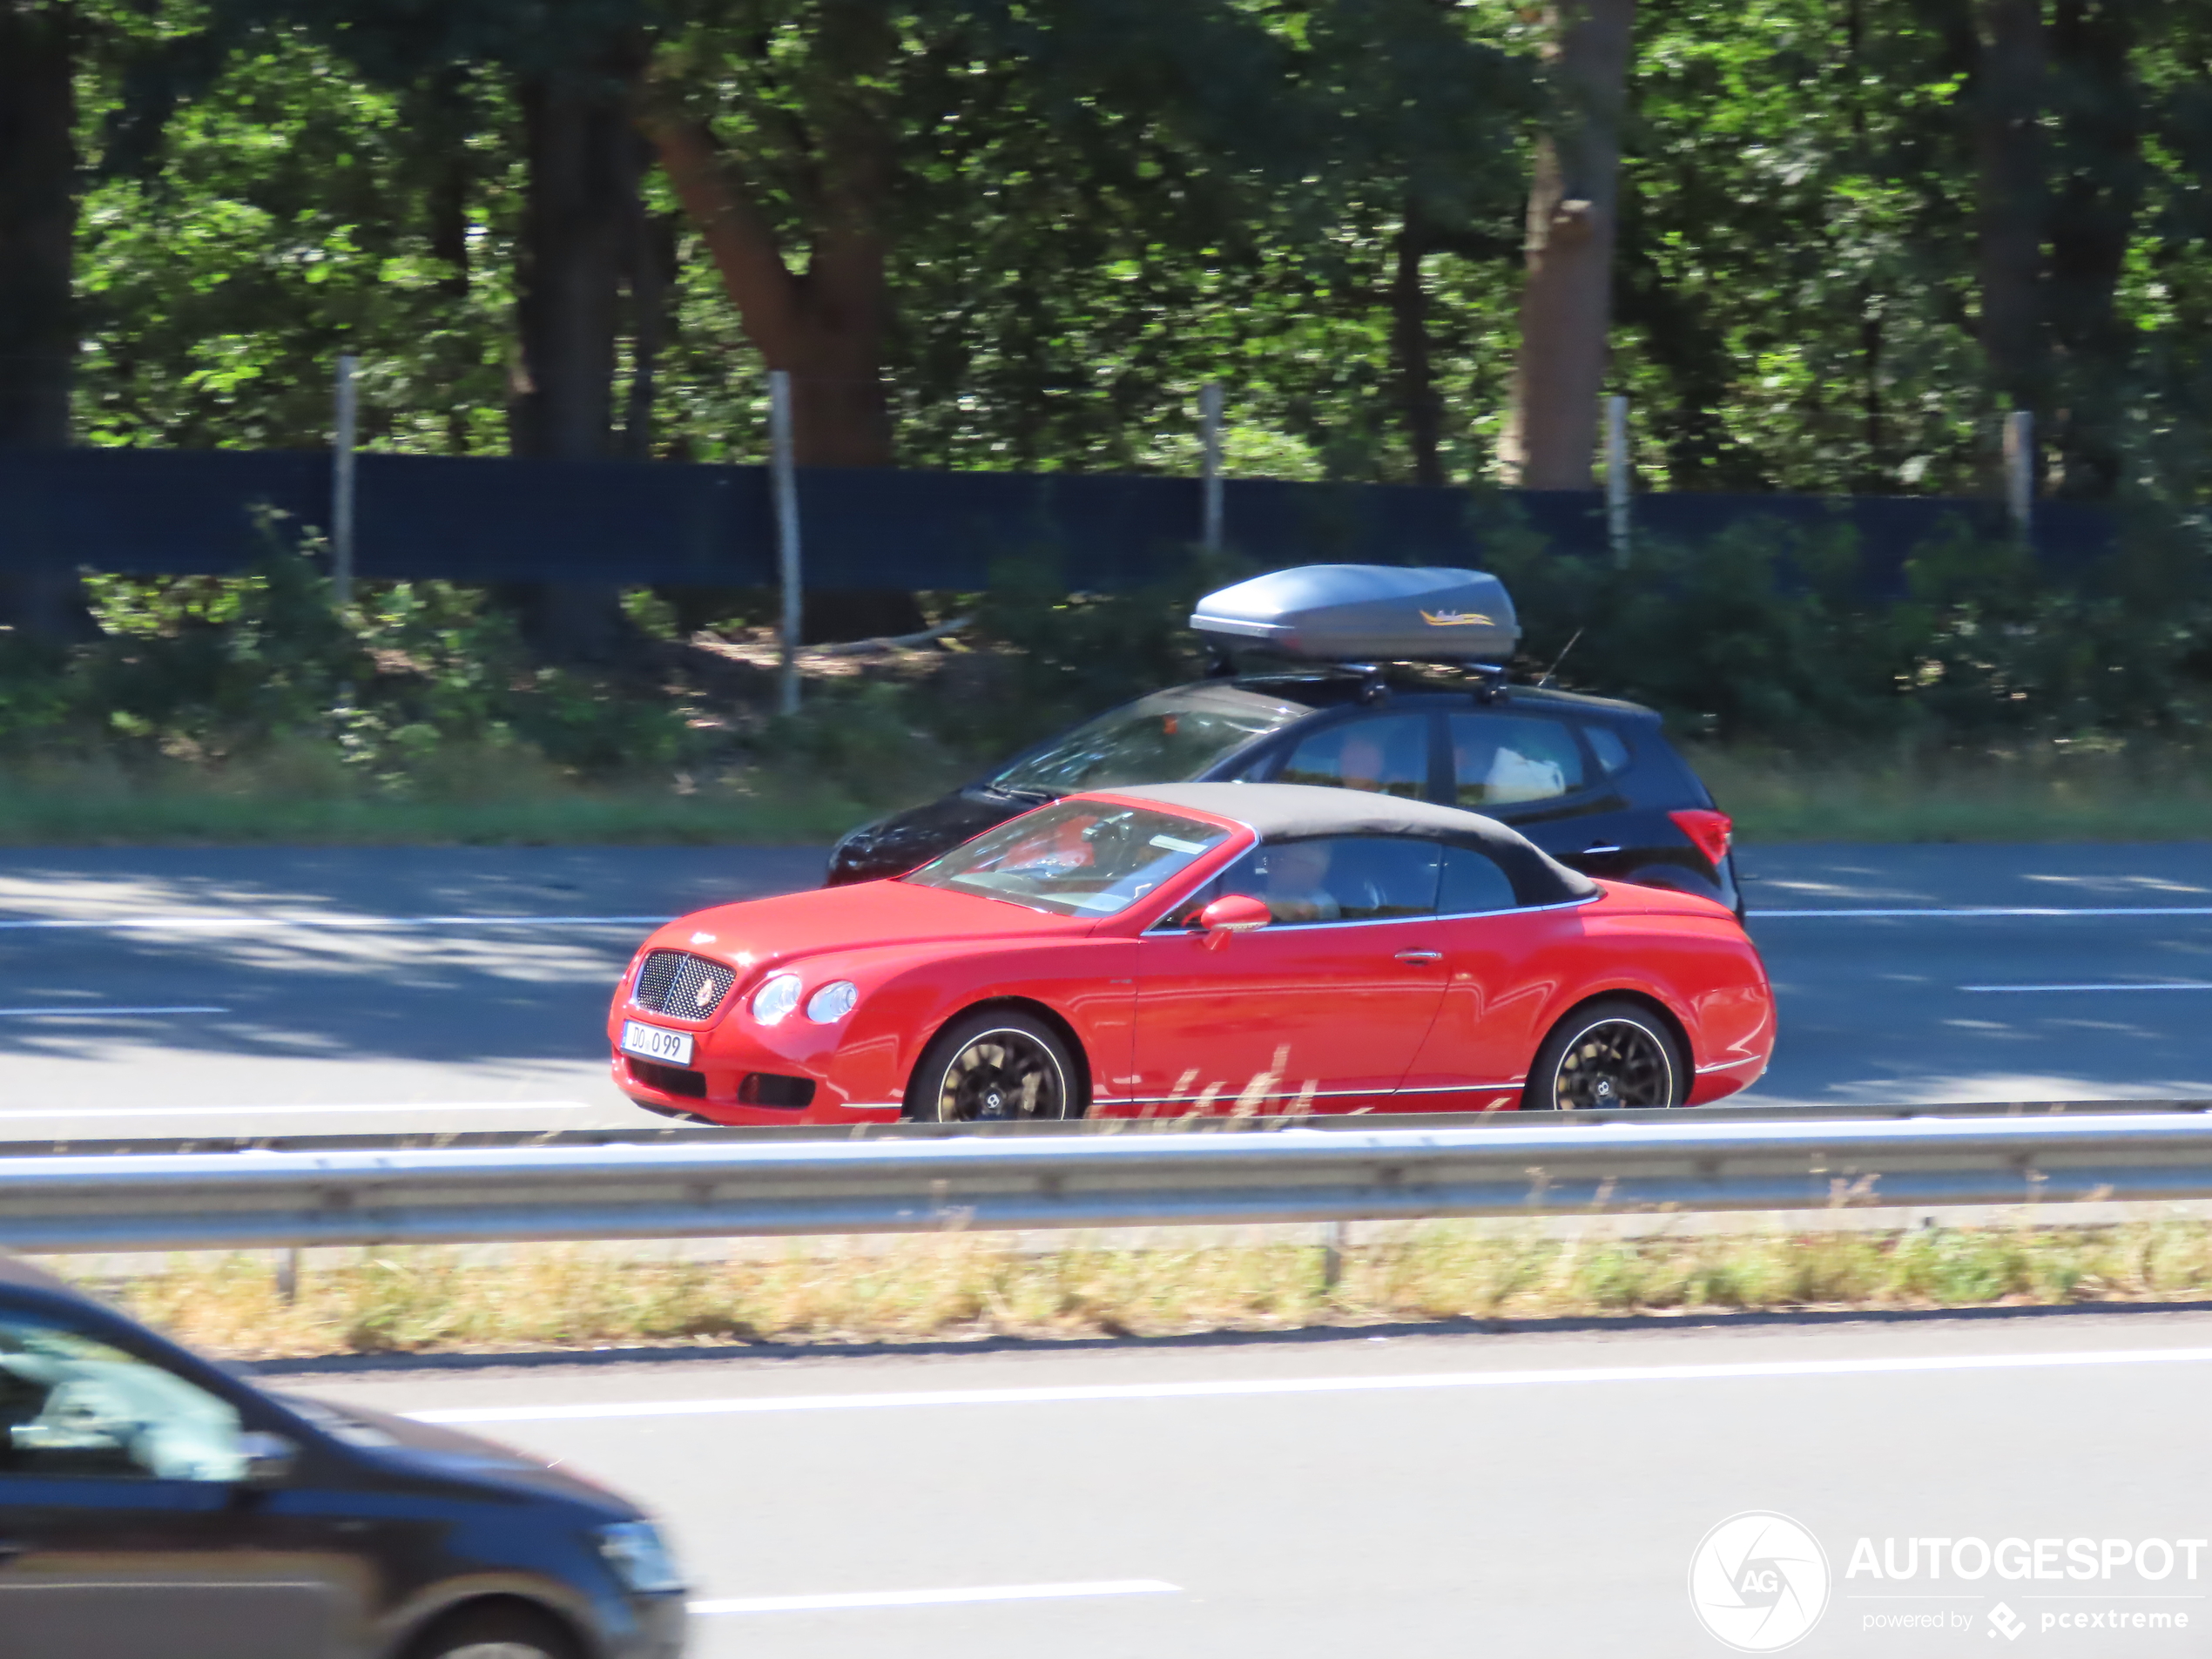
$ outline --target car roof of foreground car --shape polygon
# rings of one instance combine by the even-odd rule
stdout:
[[[1494,819],[1458,808],[1397,796],[1319,786],[1230,782],[1183,782],[1103,789],[1089,792],[1206,813],[1248,826],[1264,840],[1278,840],[1324,835],[1394,834],[1457,841],[1479,846],[1511,871],[1521,870],[1554,889],[1558,900],[1587,897],[1599,890],[1589,879],[1554,860],[1521,834]]]

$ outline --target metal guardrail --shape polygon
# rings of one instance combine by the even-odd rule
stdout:
[[[954,1124],[907,1122],[732,1128],[671,1123],[634,1127],[532,1130],[457,1130],[432,1129],[379,1132],[0,1140],[0,1159],[62,1156],[212,1154],[254,1150],[319,1152],[584,1147],[929,1142],[948,1139],[1054,1139],[1150,1135],[1252,1135],[1297,1128],[1335,1132],[1472,1128],[1495,1131],[1531,1126],[1589,1129],[1610,1123],[1908,1121],[2146,1114],[2212,1114],[2212,1098],[2035,1102],[1856,1103],[1814,1107],[1722,1104],[1697,1107],[1686,1116],[1656,1120],[1649,1109],[1581,1111],[1539,1119],[1517,1112],[1312,1115],[1296,1117],[1199,1116]]]
[[[556,1146],[0,1157],[0,1244],[39,1252],[1117,1226],[1684,1211],[1804,1210],[1879,1205],[1992,1205],[2212,1197],[2212,1119],[2201,1112],[2067,1113],[2045,1116],[1738,1122],[1688,1119],[1319,1130],[1305,1124],[1264,1134],[1106,1134],[831,1143],[715,1140]]]

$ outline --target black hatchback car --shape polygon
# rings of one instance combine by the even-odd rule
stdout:
[[[1635,704],[1474,678],[1463,689],[1416,678],[1399,684],[1349,670],[1320,670],[1201,681],[1143,697],[1029,750],[991,774],[931,803],[856,828],[833,848],[826,879],[834,885],[902,873],[1006,819],[1074,791],[1177,780],[1238,780],[1312,784],[1375,791],[1468,808],[1507,824],[1563,863],[1587,874],[1700,894],[1743,914],[1725,814],[1664,735],[1658,715]]]
[[[400,1418],[266,1393],[152,1333],[37,1269],[0,1255],[0,1659],[675,1659],[684,1648],[686,1608],[676,1569],[650,1519],[622,1498],[488,1440]]]

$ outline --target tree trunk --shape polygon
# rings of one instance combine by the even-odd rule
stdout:
[[[435,284],[438,293],[450,303],[457,318],[472,289],[469,201],[473,179],[467,141],[470,114],[460,76],[448,73],[434,78],[418,89],[408,105],[425,169],[424,206],[427,237],[432,259],[444,267]],[[447,444],[451,455],[466,455],[471,447],[469,410],[457,397],[447,415]],[[445,372],[458,374],[463,365],[457,356],[449,356],[442,367]]]
[[[71,442],[72,372],[78,341],[73,296],[73,239],[77,213],[73,82],[73,18],[65,6],[0,0],[0,448],[60,448]],[[0,621],[41,639],[65,640],[95,632],[78,577],[66,572],[0,571]]]
[[[1622,123],[1635,0],[1568,0],[1550,11],[1553,44],[1547,49],[1567,109],[1561,126],[1539,139],[1527,212],[1527,266],[1511,414],[1499,455],[1508,482],[1541,489],[1590,489],[1608,347]]]
[[[879,224],[889,192],[848,188],[837,226],[818,230],[804,273],[790,271],[776,236],[753,199],[735,159],[723,152],[705,124],[665,106],[654,106],[643,121],[663,166],[709,247],[727,295],[768,368],[792,375],[794,451],[800,466],[887,466],[893,459],[888,409],[880,371],[890,316],[884,267],[889,246]]]
[[[670,329],[669,302],[677,276],[676,239],[672,225],[665,217],[648,213],[641,196],[635,204],[628,277],[631,320],[631,360],[622,431],[622,451],[626,458],[641,461],[652,458],[653,418],[658,358]],[[639,172],[651,163],[647,141],[633,130],[626,137],[640,148]]]
[[[2139,14],[2129,0],[2059,0],[2050,27],[2063,158],[2051,206],[2047,312],[2060,388],[2050,420],[2054,492],[2071,496],[2107,497],[2117,489],[2121,471],[2120,429],[2134,332],[2116,314],[2114,299],[2143,192],[2143,96],[2131,64]]]
[[[614,452],[612,421],[620,283],[630,267],[638,181],[637,152],[629,117],[630,95],[622,65],[604,62],[532,76],[520,88],[528,173],[517,258],[517,311],[523,373],[510,411],[510,446],[516,455],[577,462],[609,458]],[[515,594],[526,635],[550,654],[587,659],[604,658],[617,652],[625,634],[616,588],[555,579],[525,584]]]
[[[1391,300],[1394,354],[1398,363],[1400,398],[1417,484],[1433,486],[1444,483],[1440,456],[1440,404],[1435,390],[1427,320],[1427,297],[1422,274],[1422,260],[1428,247],[1426,225],[1418,204],[1409,199],[1398,240]]]
[[[1982,0],[1980,38],[1972,106],[1978,179],[1977,230],[1981,345],[1992,388],[2014,408],[2040,408],[2047,388],[2041,311],[2042,246],[2045,221],[2045,149],[2039,123],[2046,95],[2046,50],[2040,0]]]
[[[725,293],[767,368],[792,376],[794,455],[802,467],[871,467],[892,464],[894,442],[881,368],[892,314],[886,269],[891,244],[887,221],[897,179],[891,134],[870,91],[897,43],[880,8],[836,0],[824,8],[819,47],[826,82],[840,89],[808,114],[816,133],[815,186],[802,206],[808,246],[804,271],[794,273],[739,158],[722,150],[711,128],[664,94],[646,99],[638,121],[716,263]],[[913,593],[867,588],[806,594],[801,637],[809,642],[904,634],[924,623]]]

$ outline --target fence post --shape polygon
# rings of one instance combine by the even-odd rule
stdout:
[[[2003,452],[2007,520],[2013,533],[2024,541],[2031,537],[2035,476],[2033,417],[2031,411],[2015,409],[2006,416],[2003,434]]]
[[[351,606],[354,577],[355,448],[357,435],[357,403],[355,374],[359,360],[353,354],[341,354],[337,361],[333,463],[332,517],[333,590],[335,606],[341,613]]]
[[[778,536],[780,617],[779,713],[795,715],[800,707],[797,655],[802,617],[803,590],[799,522],[795,476],[790,376],[788,370],[770,371],[772,471]]]
[[[1622,395],[1608,398],[1606,428],[1606,493],[1608,534],[1613,562],[1616,568],[1627,568],[1631,556],[1630,477],[1628,436],[1628,398]]]
[[[1208,551],[1217,552],[1221,550],[1223,533],[1223,507],[1221,467],[1221,419],[1223,409],[1223,389],[1219,381],[1209,381],[1201,388],[1200,398],[1203,472],[1202,543]]]

